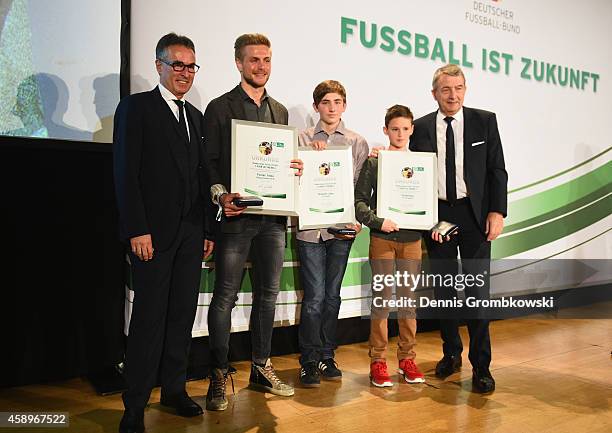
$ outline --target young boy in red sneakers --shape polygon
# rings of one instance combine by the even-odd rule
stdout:
[[[370,228],[370,240],[369,255],[373,278],[372,287],[373,291],[369,343],[369,354],[371,359],[370,374],[371,383],[378,387],[391,387],[392,383],[388,371],[385,355],[388,344],[388,325],[389,308],[383,300],[392,300],[393,285],[383,284],[385,275],[395,275],[396,271],[419,274],[421,264],[421,232],[414,230],[400,229],[393,220],[376,217],[378,159],[372,156],[364,163],[355,188],[355,211],[357,220]],[[397,314],[399,329],[399,339],[397,353],[399,362],[398,371],[407,383],[425,383],[424,376],[415,363],[416,327],[416,308],[400,307]],[[407,143],[413,131],[413,115],[407,106],[395,105],[387,110],[383,132],[389,137],[389,146],[387,150],[402,152],[408,151]],[[397,299],[414,298],[414,293],[408,285],[398,285],[396,292]]]

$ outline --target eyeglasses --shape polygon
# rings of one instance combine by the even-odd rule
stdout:
[[[156,59],[163,63],[167,65],[172,67],[173,70],[177,72],[181,72],[185,70],[186,67],[188,71],[192,73],[197,73],[200,68],[200,66],[194,63],[192,64],[183,64],[185,63],[179,61],[171,62],[161,59]]]

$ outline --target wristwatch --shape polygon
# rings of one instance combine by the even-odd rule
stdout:
[[[223,208],[221,199],[223,195],[228,193],[228,192],[224,185],[220,184],[215,184],[210,187],[211,198],[212,202],[218,206],[218,211],[216,217],[216,221],[221,221],[223,213]]]

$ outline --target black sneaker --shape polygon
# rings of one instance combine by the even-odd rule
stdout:
[[[333,358],[328,358],[319,362],[318,367],[320,374],[323,379],[328,380],[338,381],[342,379],[342,374],[341,370],[337,368],[337,364]]]
[[[226,386],[228,374],[219,369],[214,369],[211,371],[210,382],[206,398],[206,409],[212,411],[224,411],[228,406],[228,401],[226,397]]]
[[[307,363],[301,367],[300,372],[300,380],[302,385],[307,388],[312,388],[320,386],[320,377],[316,362],[312,361]]]
[[[294,388],[290,385],[284,383],[284,382],[277,376],[269,358],[264,366],[260,366],[252,362],[250,378],[249,380],[251,388],[259,389],[276,395],[285,396],[294,396]]]

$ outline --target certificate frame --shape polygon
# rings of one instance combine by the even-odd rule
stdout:
[[[295,174],[295,169],[290,168],[290,161],[297,158],[297,148],[298,136],[297,129],[291,126],[232,119],[231,128],[232,132],[231,147],[231,192],[237,192],[244,196],[256,196],[262,198],[264,202],[262,206],[251,206],[246,208],[245,213],[254,214],[297,216],[298,200],[298,178]]]
[[[377,217],[392,219],[401,229],[430,230],[438,221],[438,200],[437,157],[435,153],[425,152],[380,151],[378,155],[377,202]]]
[[[298,229],[302,230],[324,228],[339,225],[355,223],[353,170],[352,147],[347,145],[340,146],[329,146],[322,150],[316,150],[310,147],[299,147],[297,156],[304,162],[304,171],[299,183]]]

